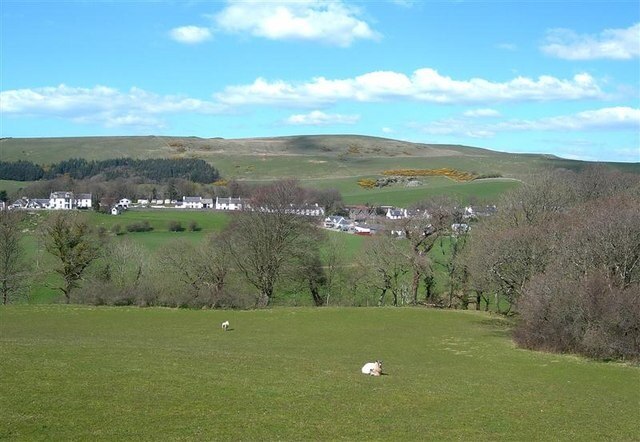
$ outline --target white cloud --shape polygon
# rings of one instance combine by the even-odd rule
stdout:
[[[170,34],[171,38],[181,43],[192,44],[196,44],[210,39],[212,35],[210,30],[206,28],[202,27],[192,26],[183,26],[172,29],[169,34]]]
[[[391,134],[395,133],[395,130],[392,128],[388,127],[384,127],[381,129],[383,133],[387,134]]]
[[[252,84],[227,87],[215,96],[220,102],[232,105],[269,104],[310,107],[345,100],[368,102],[391,100],[411,100],[434,103],[480,103],[491,102],[569,100],[589,98],[603,98],[604,94],[594,78],[586,73],[577,74],[572,79],[561,79],[550,76],[542,76],[535,79],[519,76],[506,82],[499,83],[480,78],[474,78],[467,80],[456,80],[440,74],[434,69],[425,68],[414,71],[411,76],[391,71],[377,71],[346,79],[329,79],[318,77],[304,83],[291,83],[283,81],[271,82],[263,78],[256,79]]]
[[[9,90],[0,92],[0,112],[8,116],[40,116],[66,118],[79,123],[96,123],[109,127],[125,125],[161,127],[163,123],[157,116],[184,112],[204,114],[221,113],[224,108],[218,104],[191,98],[178,96],[163,96],[148,92],[138,88],[133,88],[125,92],[105,86],[96,86],[92,88],[83,88],[60,85],[59,86],[34,89]]]
[[[465,111],[463,115],[467,117],[476,118],[485,118],[498,117],[501,115],[499,111],[493,109],[487,108],[483,108],[479,109],[474,109]]]
[[[554,131],[613,130],[640,130],[640,109],[625,107],[610,107],[599,109],[580,112],[572,115],[551,117],[534,120],[512,120],[497,124],[496,128],[503,130],[531,130]]]
[[[428,134],[437,135],[455,135],[476,138],[483,138],[492,137],[499,132],[530,131],[560,131],[571,132],[594,131],[640,131],[640,109],[625,107],[611,107],[601,109],[584,111],[575,114],[549,117],[532,120],[516,119],[490,124],[479,124],[477,120],[472,118],[453,118],[437,120],[425,124],[413,123],[410,126]]]
[[[575,60],[609,59],[626,60],[640,57],[640,22],[626,29],[608,29],[603,31],[598,35],[580,35],[571,30],[565,29],[554,29],[547,32],[545,43],[540,48],[545,54],[562,59]]]
[[[357,115],[327,114],[321,111],[316,110],[306,114],[298,114],[290,116],[286,121],[287,124],[296,125],[308,125],[319,126],[339,124],[354,124],[358,122],[361,116]]]
[[[379,35],[366,22],[359,18],[360,12],[358,8],[346,5],[340,1],[317,0],[295,1],[272,1],[266,2],[255,0],[248,1],[232,1],[219,13],[214,18],[217,28],[225,32],[242,34],[247,33],[257,37],[261,37],[273,40],[301,40],[318,41],[323,43],[345,47],[350,46],[356,39],[378,39]]]

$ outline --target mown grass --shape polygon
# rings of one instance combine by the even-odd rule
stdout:
[[[2,374],[0,438],[11,440],[536,440],[638,440],[639,432],[637,421],[639,368],[624,365],[593,362],[574,357],[531,352],[513,348],[505,322],[482,313],[404,308],[277,309],[256,311],[218,311],[90,307],[49,305],[0,307],[0,370]],[[386,375],[375,379],[358,373],[362,363],[378,358],[384,359]],[[223,319],[231,321],[231,332],[222,332],[218,326]]]

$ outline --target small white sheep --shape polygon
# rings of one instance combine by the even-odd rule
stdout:
[[[223,331],[227,331],[229,327],[229,321],[226,321],[222,322],[221,326],[222,326]]]
[[[373,376],[380,376],[382,373],[382,361],[380,360],[376,360],[375,362],[371,362],[367,363],[362,367],[361,371],[363,374],[367,374]]]

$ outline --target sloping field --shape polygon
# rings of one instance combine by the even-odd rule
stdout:
[[[308,308],[249,311],[218,311],[89,307],[52,305],[0,307],[0,410],[0,440],[364,440],[638,440],[637,420],[639,368],[624,365],[590,362],[574,357],[530,352],[513,348],[505,322],[482,313],[401,308]],[[384,376],[378,378],[361,375],[360,366],[377,358],[384,359]],[[232,331],[223,332],[218,324],[229,319]]]
[[[3,161],[28,160],[41,164],[48,164],[75,157],[95,160],[128,156],[136,158],[182,157],[201,158],[211,163],[222,172],[223,177],[247,180],[289,177],[325,179],[379,175],[385,170],[404,168],[436,168],[447,167],[480,174],[497,173],[507,177],[519,177],[556,164],[566,167],[580,167],[582,163],[541,155],[521,155],[501,153],[479,148],[464,146],[422,144],[382,138],[352,135],[318,135],[307,136],[237,139],[182,137],[87,137],[65,138],[5,138],[0,140],[0,149]]]

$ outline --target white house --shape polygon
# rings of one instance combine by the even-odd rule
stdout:
[[[90,209],[92,206],[92,194],[88,193],[90,194],[80,193],[82,194],[76,194],[74,200],[75,207],[79,209]]]
[[[72,192],[62,191],[57,191],[50,194],[49,208],[56,210],[69,210],[74,208],[74,197]]]
[[[210,209],[214,208],[214,203],[212,198],[202,198],[202,200],[203,208],[207,208]]]
[[[138,205],[144,206],[149,205],[149,199],[138,199],[137,202]]]
[[[231,198],[233,197],[228,198],[216,197],[215,210],[230,210],[234,211],[239,210],[243,210],[245,204],[241,198]]]
[[[325,212],[323,207],[316,204],[309,204],[298,207],[296,213],[307,216],[324,216]]]
[[[471,230],[469,225],[465,223],[455,223],[451,225],[451,229],[454,234],[458,234],[467,233]]]
[[[407,210],[405,209],[392,208],[388,208],[385,216],[389,219],[396,220],[400,219],[407,218]]]
[[[130,200],[127,198],[123,198],[118,201],[120,202],[116,203],[126,209],[128,209],[130,204],[131,204],[131,200]]]
[[[49,208],[50,200],[48,199],[30,199],[27,205],[27,208],[42,209],[47,209]]]
[[[183,199],[182,204],[184,208],[191,209],[202,209],[204,206],[202,199],[200,196],[194,197],[183,196]]]
[[[114,215],[118,215],[122,212],[121,207],[122,206],[115,206],[111,208],[111,214]]]

